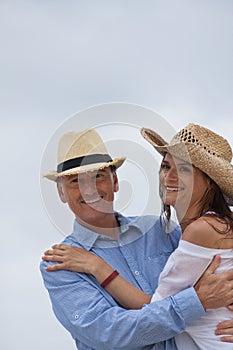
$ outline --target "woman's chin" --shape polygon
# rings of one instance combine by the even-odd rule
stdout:
[[[168,196],[164,198],[163,201],[165,205],[173,206],[174,207],[176,203],[177,198],[172,198],[169,196]]]

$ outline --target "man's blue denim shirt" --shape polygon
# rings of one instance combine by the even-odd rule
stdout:
[[[49,272],[45,271],[45,267],[54,263],[42,261],[40,267],[45,286],[49,293],[54,313],[63,326],[68,330],[75,341],[78,350],[89,350],[93,349],[100,350],[111,349],[134,350],[161,349],[172,350],[176,349],[174,337],[177,333],[181,333],[190,322],[199,318],[204,314],[204,310],[193,288],[189,288],[172,297],[145,306],[139,310],[126,310],[119,306],[116,302],[99,284],[93,276],[64,270]],[[177,246],[181,233],[179,227],[175,226],[169,234],[165,233],[158,217],[151,216],[137,217],[125,217],[117,213],[121,229],[119,239],[115,240],[86,229],[75,221],[73,233],[64,239],[63,243],[85,248],[100,256],[106,261],[126,279],[134,285],[148,294],[152,295],[157,286],[159,276],[169,256]]]

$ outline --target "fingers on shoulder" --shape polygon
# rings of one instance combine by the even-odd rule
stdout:
[[[54,249],[64,250],[69,246],[61,243],[60,244],[56,244],[51,247]]]

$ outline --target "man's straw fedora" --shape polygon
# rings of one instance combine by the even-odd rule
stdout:
[[[57,169],[42,175],[49,180],[56,181],[59,177],[92,171],[96,171],[110,166],[114,166],[117,169],[123,164],[126,158],[124,157],[112,159],[108,153],[103,141],[99,134],[93,129],[86,129],[80,132],[66,132],[61,138],[59,142],[57,156]]]
[[[168,144],[160,135],[159,135],[154,131],[150,129],[144,128],[141,129],[141,134],[159,153],[163,155],[168,152],[172,155],[187,161],[205,173],[219,186],[226,198],[229,205],[233,205],[233,165],[231,164],[232,156],[232,150],[227,140],[214,132],[202,126],[194,124],[189,124],[178,132]]]

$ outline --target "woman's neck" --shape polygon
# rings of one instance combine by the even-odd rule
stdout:
[[[181,227],[182,231],[183,232],[190,223],[197,219],[200,215],[200,210],[199,208],[195,208],[191,207],[184,213],[182,213],[178,211],[176,213],[178,221]]]

